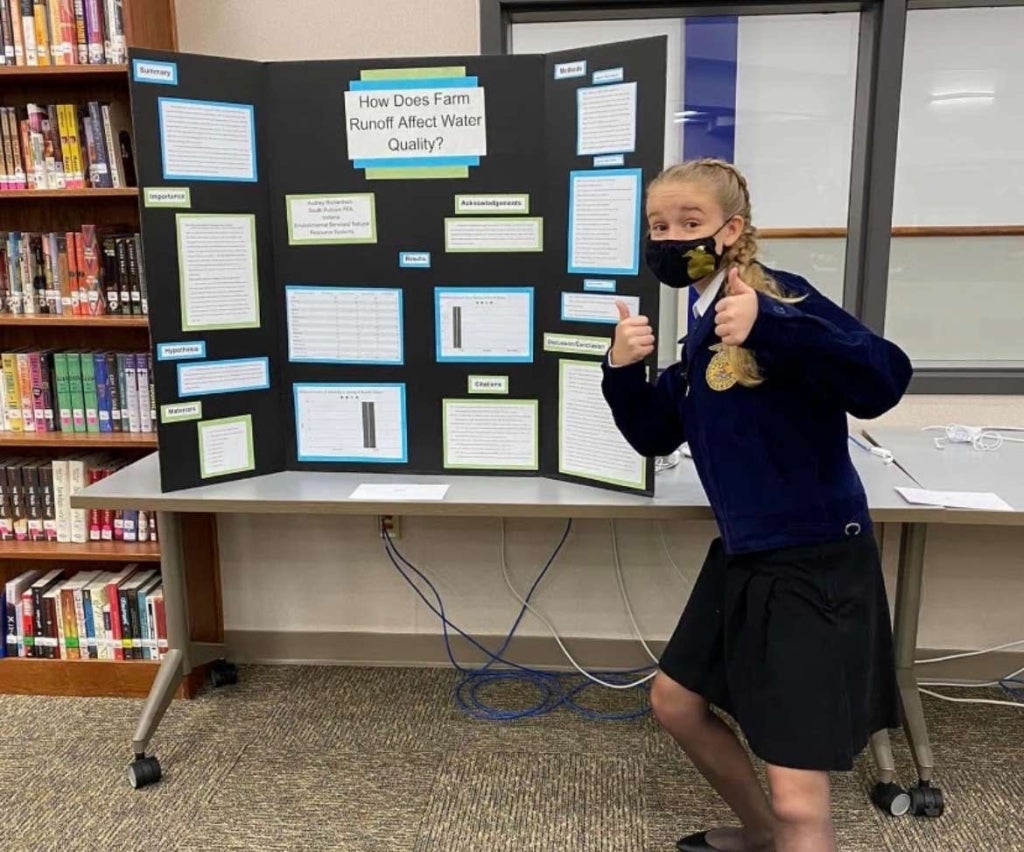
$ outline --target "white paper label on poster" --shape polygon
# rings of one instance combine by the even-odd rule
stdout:
[[[601,364],[561,360],[559,366],[559,472],[606,483],[638,488],[646,487],[646,461],[632,449],[619,432],[601,390],[602,370]]]
[[[538,440],[538,402],[534,400],[463,400],[445,399],[444,404],[444,467],[449,468],[492,470],[537,470],[539,463]]]
[[[608,351],[612,343],[611,338],[588,336],[580,336],[551,333],[544,333],[544,350],[548,352],[558,352],[575,355],[589,355],[603,358]]]
[[[375,197],[373,193],[358,193],[346,195],[286,195],[286,210],[290,245],[346,244],[376,244]]]
[[[553,69],[553,78],[557,80],[574,78],[585,76],[587,72],[587,64],[586,60],[580,60],[576,61],[556,64]]]
[[[529,194],[523,194],[501,193],[502,194],[460,194],[455,196],[455,205],[454,210],[456,214],[511,214],[524,215],[529,213]]]
[[[467,378],[467,393],[472,394],[507,395],[509,392],[509,376],[485,375],[469,375]]]
[[[407,87],[362,89],[345,92],[345,125],[349,158],[355,160],[484,156],[487,152],[484,88],[477,86],[461,86],[453,88],[411,88]]]
[[[286,286],[286,306],[289,359],[294,362],[385,364],[403,364],[403,342],[402,291],[398,289],[309,286]]]
[[[403,463],[407,461],[405,384],[389,384],[325,383],[321,384],[294,384],[297,447],[298,461]]]
[[[641,181],[639,169],[618,169],[601,171],[576,171],[570,175],[569,272],[581,274],[638,274],[639,263]]]
[[[159,98],[160,131],[163,159],[163,177],[171,180],[256,182],[257,176],[254,109],[251,105],[171,98]]]
[[[436,356],[438,361],[513,362],[529,362],[533,360],[533,288],[435,288],[435,316]]]
[[[255,469],[251,414],[208,421],[197,423],[200,457],[201,478],[207,478],[249,471]]]
[[[182,311],[182,327],[184,331],[215,329],[255,328],[260,326],[257,275],[255,217],[250,214],[178,214],[176,218]]]
[[[616,301],[623,301],[629,308],[630,316],[637,316],[639,312],[640,297],[623,295],[590,293],[575,293],[563,292],[561,314],[562,320],[616,324],[620,321]]]
[[[541,217],[493,218],[476,217],[464,218],[445,218],[445,251],[452,253],[493,252],[538,252],[543,250],[543,221]]]
[[[232,359],[194,363],[179,363],[177,368],[179,392],[180,397],[259,390],[269,388],[269,359],[265,357]]]
[[[620,83],[579,89],[577,95],[578,120],[577,125],[577,154],[581,156],[633,152],[635,148],[637,107],[637,82]]]

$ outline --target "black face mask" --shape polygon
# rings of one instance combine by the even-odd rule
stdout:
[[[722,260],[722,255],[716,250],[715,237],[729,221],[729,218],[712,234],[703,238],[688,240],[653,240],[648,236],[646,240],[645,257],[648,267],[661,282],[673,288],[683,288],[691,285],[714,273]]]

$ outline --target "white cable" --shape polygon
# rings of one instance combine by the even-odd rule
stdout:
[[[1021,668],[1004,676],[998,680],[982,682],[944,682],[924,680],[919,682],[919,686],[934,687],[967,688],[988,688],[1001,686],[1004,681],[1009,681],[1019,676],[1024,673],[1024,667]]]
[[[979,656],[1015,647],[1024,645],[1024,639],[1015,641],[985,649],[960,653],[941,657],[932,658],[921,660],[915,660],[915,665],[922,665]]]
[[[859,447],[882,460],[886,464],[892,464],[894,461],[894,454],[889,450],[876,445],[872,445],[862,442],[851,433],[848,438]]]
[[[610,689],[624,690],[636,688],[654,678],[657,672],[653,672],[634,682],[626,684],[609,683],[589,673],[578,664],[566,648],[554,627],[541,613],[517,592],[511,581],[506,560],[505,545],[505,521],[503,517],[500,521],[500,566],[505,583],[511,593],[516,600],[547,627],[553,637],[566,658],[576,671],[593,682]]]
[[[937,449],[943,449],[949,444],[953,443],[970,444],[976,451],[993,451],[999,449],[1005,441],[1024,443],[1024,438],[1007,436],[1001,433],[1024,431],[1024,427],[1000,427],[990,428],[960,424],[949,424],[944,426],[940,425],[924,427],[923,431],[943,431],[946,436],[933,439]]]
[[[615,524],[614,520],[609,520],[609,524],[612,546],[612,551],[618,585],[635,636],[639,641],[648,656],[655,664],[659,664],[659,659],[648,646],[638,625],[630,603],[625,584],[619,553]]]
[[[655,471],[659,472],[670,469],[678,465],[680,458],[680,452],[677,450],[665,456],[659,456],[655,457]]]
[[[658,528],[663,549],[668,560],[671,566],[678,576],[686,588],[692,588],[692,583],[686,576],[684,572],[675,561],[670,551],[663,523],[659,521],[656,523]]]
[[[983,699],[957,698],[940,694],[924,688],[919,688],[919,692],[941,700],[953,703],[970,704],[980,704],[1011,707],[1024,710],[1024,703],[991,699]]]

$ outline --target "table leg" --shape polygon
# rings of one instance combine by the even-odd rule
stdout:
[[[942,791],[931,784],[934,767],[934,759],[916,678],[915,661],[922,588],[927,527],[923,524],[913,523],[904,525],[900,548],[899,571],[895,610],[894,636],[897,678],[903,714],[904,728],[919,776],[919,783],[910,789],[912,813],[916,815],[940,816],[943,810]]]
[[[894,758],[888,729],[884,729],[877,732],[871,737],[870,746],[877,772],[877,781],[871,795],[874,803],[882,810],[894,816],[902,816],[910,810],[910,798],[906,791],[898,784]],[[884,528],[876,526],[876,533],[879,537],[879,549],[882,550],[882,535],[895,528],[902,532],[902,528],[888,525]]]
[[[156,757],[145,755],[149,744],[184,677],[191,671],[189,649],[190,639],[183,567],[180,517],[173,513],[159,513],[158,524],[161,537],[161,570],[167,631],[168,649],[141,712],[132,743],[135,759],[128,769],[128,777],[132,787],[139,788],[158,781],[162,773]]]

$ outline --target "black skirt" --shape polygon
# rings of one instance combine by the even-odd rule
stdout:
[[[735,718],[755,755],[774,766],[813,770],[849,770],[875,731],[899,726],[899,708],[889,611],[876,540],[867,532],[832,543],[727,556],[719,539],[712,544],[687,605],[659,663],[662,671],[675,681]]]

